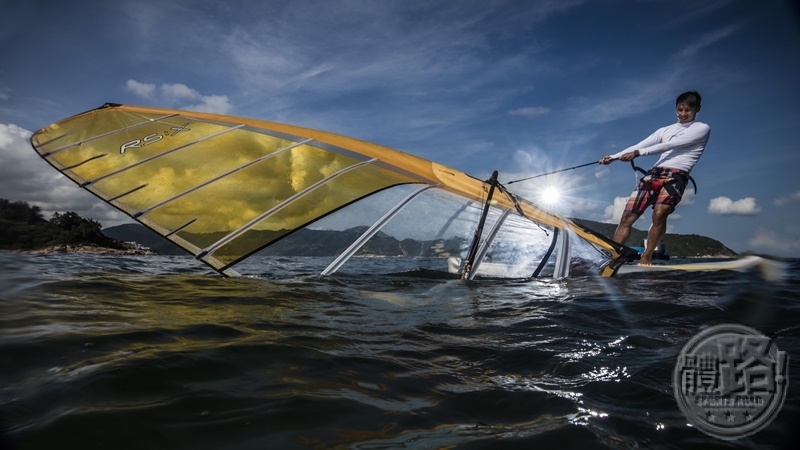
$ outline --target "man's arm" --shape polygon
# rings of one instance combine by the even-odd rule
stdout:
[[[611,156],[604,156],[598,163],[605,165],[609,164],[618,158],[621,161],[631,161],[637,157],[638,157],[640,153],[639,150],[635,150],[628,152],[624,153],[617,157]]]
[[[609,164],[617,159],[625,162],[630,161],[642,154],[639,149],[656,145],[660,142],[660,135],[664,128],[661,128],[653,133],[642,141],[619,152],[611,155],[604,156],[599,162],[601,164]]]
[[[702,143],[708,140],[710,133],[710,128],[707,124],[701,123],[695,123],[694,125],[679,134],[669,141],[655,143],[648,146],[644,146],[639,149],[641,155],[650,155],[662,153],[671,150],[694,146]]]

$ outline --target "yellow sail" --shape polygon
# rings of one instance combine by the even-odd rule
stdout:
[[[390,187],[405,184],[433,185],[456,196],[479,202],[485,197],[484,182],[459,171],[399,151],[351,138],[311,129],[251,119],[194,112],[111,104],[76,115],[38,131],[31,137],[32,146],[50,164],[84,188],[185,249],[217,270],[223,272],[262,248],[352,203]],[[493,207],[510,210],[544,226],[568,230],[607,252],[610,260],[619,257],[623,247],[554,213],[546,211],[507,192],[494,198]],[[613,275],[614,269],[606,269],[603,274]]]

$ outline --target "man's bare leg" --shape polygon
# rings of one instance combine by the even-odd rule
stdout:
[[[624,245],[628,238],[630,234],[631,229],[633,225],[640,216],[627,211],[622,213],[623,214],[619,224],[615,232],[614,237],[614,241]]]
[[[665,233],[668,215],[673,211],[673,207],[662,204],[656,204],[654,207],[652,218],[653,223],[648,232],[647,245],[640,258],[638,265],[652,265],[651,258],[655,249],[661,241]]]

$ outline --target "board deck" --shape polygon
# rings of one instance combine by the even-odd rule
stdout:
[[[634,264],[621,266],[617,271],[617,275],[624,275],[634,273],[643,273],[657,271],[715,271],[726,270],[741,271],[758,270],[764,278],[770,281],[777,281],[785,278],[786,264],[782,261],[766,257],[754,255],[747,255],[739,258],[719,261],[679,264],[661,264],[657,263],[651,266],[639,266]],[[533,268],[520,269],[497,263],[482,263],[477,270],[478,275],[492,277],[524,277],[526,273],[531,273]],[[448,261],[448,272],[453,273],[459,273],[461,260],[452,256]]]
[[[621,266],[616,273],[619,275],[634,273],[660,271],[713,271],[724,270],[745,271],[753,269],[761,270],[762,274],[768,279],[780,279],[784,277],[785,265],[782,261],[755,255],[748,255],[739,258],[721,261],[680,264],[655,264],[650,266],[628,265]]]

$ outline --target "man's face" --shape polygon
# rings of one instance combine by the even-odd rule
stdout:
[[[676,108],[676,112],[680,123],[683,124],[688,123],[694,121],[699,108],[690,107],[687,103],[679,103]]]

